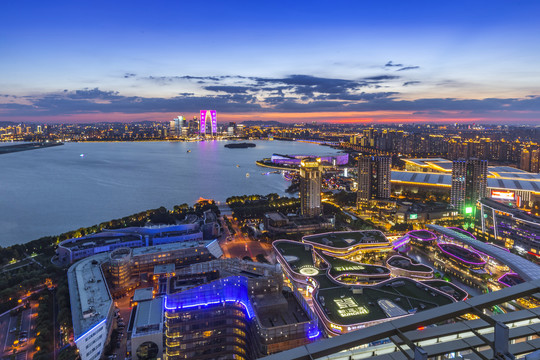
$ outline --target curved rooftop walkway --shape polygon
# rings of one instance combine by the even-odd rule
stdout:
[[[436,231],[446,236],[454,239],[470,246],[500,261],[517,273],[526,281],[530,281],[540,279],[540,266],[533,263],[518,255],[509,252],[501,248],[475,239],[452,229],[438,225],[427,225],[428,228]]]

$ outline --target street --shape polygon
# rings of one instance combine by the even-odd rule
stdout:
[[[250,239],[250,236],[242,234],[242,233],[236,222],[230,217],[233,230],[237,233],[233,236],[231,236],[228,228],[222,218],[221,220],[223,232],[222,235],[218,240],[221,247],[224,253],[224,258],[241,258],[248,256],[255,260],[258,254],[262,254],[269,260],[272,253],[271,244]]]

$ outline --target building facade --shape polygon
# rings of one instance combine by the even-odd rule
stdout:
[[[451,204],[459,211],[467,215],[472,215],[477,200],[487,197],[487,160],[481,160],[474,158],[466,160],[462,159],[454,161],[452,167]]]
[[[507,248],[511,248],[537,256],[540,256],[540,218],[536,217],[514,207],[489,199],[483,199],[477,203],[477,210],[475,220],[475,235],[482,239],[502,244]]]
[[[358,161],[358,182],[357,201],[358,207],[368,205],[371,200],[385,200],[390,198],[391,192],[391,161],[390,157],[380,156],[361,156]]]
[[[301,214],[306,217],[313,217],[322,215],[321,199],[322,171],[320,161],[308,160],[304,160],[301,162],[300,173],[300,190]]]

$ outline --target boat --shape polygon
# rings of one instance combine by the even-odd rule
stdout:
[[[241,166],[238,164],[235,166],[238,168]]]
[[[190,153],[191,151],[192,150],[187,150],[187,153]]]
[[[252,143],[232,143],[228,144],[223,145],[228,148],[247,148],[256,147],[256,144]]]
[[[248,173],[246,173],[246,177],[250,177],[250,174]]]

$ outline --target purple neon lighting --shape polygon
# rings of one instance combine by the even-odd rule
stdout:
[[[193,288],[181,293],[166,297],[164,306],[166,310],[175,310],[190,309],[228,303],[235,303],[240,304],[245,308],[248,319],[254,318],[254,311],[249,301],[247,279],[240,276],[233,276],[226,278],[217,280],[213,282]]]
[[[205,134],[206,132],[206,116],[207,110],[200,110],[200,133]]]
[[[215,110],[210,110],[211,118],[212,133],[215,134],[217,133],[217,111]]]
[[[409,242],[410,241],[410,237],[407,235],[405,235],[405,236],[399,239],[394,243],[393,244],[393,248],[394,250]]]
[[[437,240],[437,236],[432,232],[427,230],[413,230],[406,233],[410,236],[412,236],[422,241],[430,241]],[[431,238],[429,238],[425,239],[414,235],[416,234],[414,233],[427,233],[431,235]]]
[[[509,272],[504,274],[496,280],[498,281],[498,282],[508,287],[514,286],[511,284],[507,283],[503,281],[503,278],[505,278],[508,276],[516,276],[522,281],[518,282],[517,280],[516,283],[518,284],[522,282],[524,282],[523,281],[520,276],[516,273]]]
[[[440,244],[437,244],[438,248],[444,253],[454,258],[456,258],[465,263],[473,265],[484,265],[487,263],[486,262],[482,260],[482,262],[474,262],[468,261],[462,258],[455,254],[453,254],[445,250],[440,246],[443,245],[449,245],[453,246],[458,247],[470,253],[475,254],[481,258],[479,254],[474,251],[470,250],[458,245],[449,243],[444,243]]]

